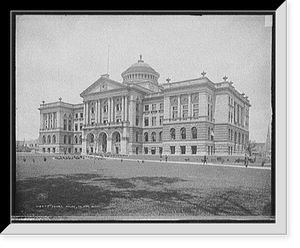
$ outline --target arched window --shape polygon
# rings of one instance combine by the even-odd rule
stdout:
[[[162,130],[160,133],[159,131],[159,140],[161,143],[162,139],[162,132],[163,134]]]
[[[144,141],[147,142],[148,142],[148,133],[146,131],[144,134]]]
[[[157,133],[153,132],[151,134],[151,140],[152,142],[156,142],[156,134]]]
[[[171,128],[170,131],[171,140],[175,140],[176,136],[175,133],[175,129],[173,128]]]
[[[50,144],[51,142],[51,136],[49,134],[47,137],[47,143]]]
[[[46,136],[44,134],[42,142],[44,145],[46,142]]]
[[[70,118],[68,121],[68,130],[71,131],[72,122]]]
[[[89,143],[94,143],[94,135],[93,134],[89,134]]]
[[[198,128],[194,127],[191,129],[192,133],[192,139],[197,139],[197,129]]]
[[[56,136],[54,134],[52,137],[52,143],[56,143]]]
[[[122,141],[121,140],[120,134],[121,133],[117,132],[115,137],[115,141],[118,142]]]
[[[181,139],[186,139],[186,129],[185,128],[181,128],[180,132],[181,134]]]

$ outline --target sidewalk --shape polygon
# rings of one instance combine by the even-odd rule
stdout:
[[[154,163],[167,164],[182,164],[206,166],[207,166],[228,167],[246,169],[252,169],[267,170],[271,170],[271,167],[252,166],[245,167],[244,165],[222,164],[207,163],[207,165],[203,165],[203,162],[196,162],[178,161],[169,161],[161,160],[163,161],[155,160],[136,159],[124,158],[105,157],[102,159],[125,161],[132,161],[141,163],[146,162]]]

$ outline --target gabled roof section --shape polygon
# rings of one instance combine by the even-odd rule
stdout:
[[[102,92],[110,90],[118,89],[123,88],[121,89],[127,88],[126,85],[123,84],[118,82],[108,78],[110,77],[106,74],[104,74],[96,81],[86,89],[79,95],[82,97],[91,94],[99,92]]]

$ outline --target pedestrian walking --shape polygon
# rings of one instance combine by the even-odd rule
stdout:
[[[160,161],[162,161],[162,154],[160,152]]]
[[[206,164],[207,166],[207,156],[205,154],[203,160],[203,165]]]
[[[264,156],[262,159],[261,166],[263,167],[266,161],[266,158]]]
[[[168,157],[166,153],[165,158],[166,163],[168,161]]]
[[[244,163],[245,167],[247,168],[248,167],[249,159],[247,155],[248,154],[245,154]]]

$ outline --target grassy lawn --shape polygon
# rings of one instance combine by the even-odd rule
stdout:
[[[205,165],[185,164],[159,162],[155,163],[112,160],[55,160],[48,156],[45,162],[43,156],[17,156],[16,175],[16,189],[15,200],[16,204],[15,213],[16,217],[51,218],[110,220],[119,219],[159,219],[163,218],[176,219],[193,219],[209,217],[266,217],[270,215],[271,170],[266,170],[209,166]]]

